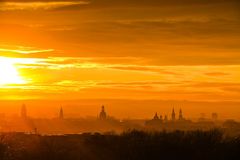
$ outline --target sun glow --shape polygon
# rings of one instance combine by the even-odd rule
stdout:
[[[4,85],[17,84],[24,84],[25,82],[24,80],[20,75],[15,65],[14,61],[11,60],[11,58],[0,57],[0,85]]]

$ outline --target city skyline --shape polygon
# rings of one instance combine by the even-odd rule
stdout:
[[[201,112],[211,113],[217,110],[222,117],[240,119],[240,53],[240,20],[239,0],[182,0],[180,4],[178,0],[151,0],[147,1],[125,0],[119,1],[103,0],[3,0],[0,3],[0,101],[1,111],[13,113],[12,108],[16,108],[19,102],[29,101],[35,116],[43,114],[51,116],[54,106],[60,104],[71,107],[72,113],[87,115],[92,115],[94,110],[90,107],[82,109],[78,105],[94,106],[105,104],[114,107],[112,113],[119,117],[124,117],[123,113],[127,111],[127,116],[142,117],[148,117],[158,106],[166,111],[166,100],[185,106],[184,110],[195,117]],[[142,110],[145,115],[135,112],[136,108]],[[40,103],[45,113],[41,112]]]
[[[110,118],[115,118],[120,120],[123,119],[151,119],[151,117],[139,118],[133,117],[135,116],[121,117],[117,117],[114,115],[110,113],[110,115],[106,110],[106,109],[105,105],[101,105],[101,107],[98,106],[98,110],[100,107],[101,109],[97,115],[98,116],[92,115],[85,115],[85,116],[80,114],[73,116],[72,116],[67,112],[65,112],[64,108],[68,109],[68,107],[66,106],[60,105],[58,108],[57,112],[53,115],[49,117],[41,117],[41,114],[39,117],[35,117],[30,113],[32,112],[28,112],[28,108],[26,104],[24,102],[19,109],[19,114],[15,113],[14,115],[20,117],[24,119],[29,118],[43,118],[52,119],[50,118],[66,119],[91,118],[95,117],[95,118],[104,120]],[[182,108],[184,108],[183,106],[175,105],[171,105],[170,108],[172,109],[167,112],[162,111],[159,109],[154,112],[155,113],[152,119],[155,120],[173,120],[171,121],[180,120],[198,120],[202,119],[203,120],[211,120],[216,119],[221,121],[226,120],[235,120],[233,119],[223,119],[219,116],[217,112],[208,113],[204,112],[199,113],[199,117],[194,117],[193,119],[190,115],[190,117],[186,117],[184,112]],[[5,113],[0,113],[5,115]],[[111,106],[108,107],[111,108]],[[9,117],[9,116],[10,115],[6,116]]]
[[[154,160],[163,159],[174,160],[178,159],[191,160],[232,160],[240,159],[240,114],[240,0],[0,0],[0,160]]]

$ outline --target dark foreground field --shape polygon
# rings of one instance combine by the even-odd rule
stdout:
[[[228,138],[216,129],[211,131],[193,131],[185,132],[177,131],[169,133],[164,132],[152,133],[137,131],[131,131],[120,134],[122,135],[108,134],[90,134],[72,135],[50,136],[30,135],[19,133],[0,134],[0,160],[136,160],[167,159],[165,160],[174,159],[211,160],[215,159],[222,160],[240,159],[240,137],[234,137]]]

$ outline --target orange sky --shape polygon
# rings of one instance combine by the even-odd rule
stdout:
[[[238,0],[184,0],[180,2],[176,0],[120,0],[20,0],[0,0],[0,100],[24,100],[28,99],[47,100],[110,99],[148,100],[201,101],[228,101],[235,102],[240,100],[240,4]],[[226,111],[227,106],[221,108],[222,112]],[[238,111],[236,107],[232,112]]]

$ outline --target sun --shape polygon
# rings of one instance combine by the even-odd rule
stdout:
[[[17,84],[24,84],[25,82],[21,76],[20,75],[14,63],[15,62],[11,60],[11,58],[0,57],[0,85],[4,85]]]

